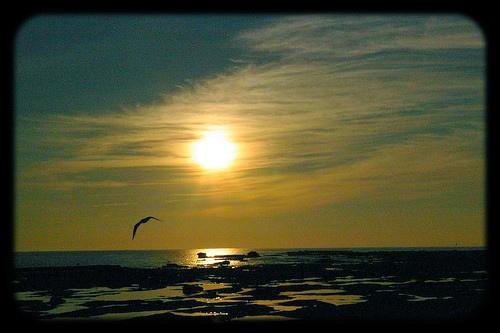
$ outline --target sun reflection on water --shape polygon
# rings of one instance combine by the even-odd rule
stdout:
[[[195,249],[190,251],[190,257],[194,260],[196,265],[206,266],[219,265],[225,265],[233,267],[242,265],[246,263],[246,258],[244,258],[248,251],[243,250],[240,248],[202,248],[200,249]],[[202,258],[197,255],[202,253],[206,254]]]

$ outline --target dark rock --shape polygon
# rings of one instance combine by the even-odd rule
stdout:
[[[235,254],[237,255],[215,255],[214,258],[218,260],[241,260],[245,258],[245,255],[239,255]]]
[[[183,293],[187,295],[198,293],[203,291],[203,287],[202,287],[198,285],[184,285],[183,288]]]
[[[186,268],[186,266],[182,266],[174,263],[169,263],[167,264],[166,264],[161,267],[162,269],[165,268]]]
[[[260,254],[258,252],[254,251],[251,251],[247,253],[247,257],[249,258],[253,258],[260,257]]]
[[[325,320],[331,319],[338,318],[339,314],[338,307],[332,304],[327,303],[319,301],[307,300],[301,301],[292,301],[280,303],[286,305],[291,305],[302,306],[298,310],[280,312],[279,315],[284,315],[289,317],[315,319],[320,319]]]

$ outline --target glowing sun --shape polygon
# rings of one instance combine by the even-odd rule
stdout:
[[[203,138],[193,144],[193,153],[192,157],[195,162],[204,168],[209,170],[224,169],[231,165],[236,157],[236,145],[228,140],[226,134],[223,130],[213,130],[215,131],[210,131],[204,134]]]

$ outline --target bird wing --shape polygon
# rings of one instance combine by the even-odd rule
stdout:
[[[134,226],[132,239],[134,239],[135,235],[137,230],[140,225],[141,224],[143,223],[142,220],[141,221],[135,224]]]
[[[148,217],[142,219],[137,223],[135,225],[133,231],[133,235],[132,239],[134,239],[137,229],[139,226],[139,225],[147,222],[151,219],[154,219],[160,221],[160,220],[152,216],[148,216]]]

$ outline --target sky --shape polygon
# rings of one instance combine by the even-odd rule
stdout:
[[[44,15],[32,17],[21,26],[15,39],[15,210],[14,235],[16,251],[176,249],[235,247],[251,248],[485,246],[485,42],[479,26],[468,17],[456,15],[341,15],[321,14],[273,15],[177,15],[144,16],[82,15]],[[237,148],[234,161],[223,169],[209,170],[193,160],[193,146],[214,130],[221,132]],[[145,223],[132,241],[133,224],[149,214],[163,220]]]

